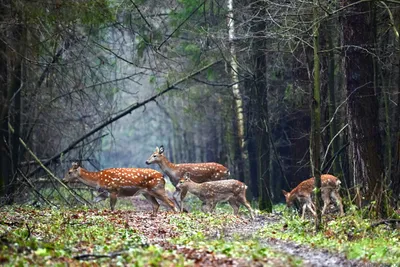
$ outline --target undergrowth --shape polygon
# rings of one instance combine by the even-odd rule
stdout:
[[[164,207],[157,217],[150,216],[151,207],[136,199],[133,204],[128,200],[118,200],[117,211],[110,212],[108,201],[100,202],[92,207],[64,208],[40,208],[11,206],[0,210],[0,264],[11,266],[34,265],[96,264],[104,265],[165,266],[191,266],[195,264],[232,264],[233,259],[243,265],[256,264],[271,266],[302,266],[302,260],[298,257],[289,255],[269,248],[265,241],[269,239],[290,241],[345,254],[350,259],[359,259],[381,264],[400,265],[400,231],[384,224],[371,228],[372,221],[363,217],[363,211],[350,208],[342,218],[333,213],[323,217],[323,229],[316,234],[312,219],[301,220],[298,214],[292,213],[281,204],[274,207],[275,215],[262,214],[263,218],[276,218],[268,221],[265,226],[256,231],[252,227],[247,210],[241,209],[240,216],[234,216],[229,205],[218,205],[215,214],[205,214],[199,211],[200,203],[196,198],[188,198],[184,203],[191,213],[166,213]],[[200,257],[209,257],[208,261],[201,261]]]
[[[4,209],[0,212],[0,263],[11,266],[26,265],[58,265],[65,266],[65,263],[79,262],[73,257],[80,257],[85,260],[94,260],[98,263],[104,263],[118,265],[130,263],[139,266],[164,264],[182,266],[184,262],[183,256],[147,243],[146,239],[132,228],[128,227],[122,227],[113,222],[113,217],[107,216],[109,213],[84,209],[76,210],[68,210],[46,209],[38,210],[26,207],[22,208],[13,207]]]
[[[352,207],[346,212],[345,216],[340,217],[337,213],[323,216],[323,221],[322,230],[316,233],[315,228],[314,221],[309,218],[302,220],[298,215],[289,211],[282,205],[277,205],[274,210],[282,214],[283,220],[277,223],[269,225],[258,232],[260,236],[266,238],[274,238],[293,241],[299,244],[306,244],[312,247],[324,248],[336,252],[342,252],[350,259],[359,259],[381,264],[389,264],[395,266],[400,266],[400,230],[384,224],[375,227],[371,227],[372,222],[371,219],[363,218],[363,212]]]

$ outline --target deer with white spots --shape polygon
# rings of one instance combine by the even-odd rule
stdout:
[[[230,179],[228,180],[213,181],[201,183],[197,183],[191,180],[187,172],[182,179],[181,179],[176,187],[182,190],[180,207],[181,205],[181,212],[183,208],[183,201],[186,195],[186,192],[190,192],[199,198],[202,202],[202,211],[205,212],[213,211],[215,209],[217,202],[229,202],[234,211],[234,214],[237,215],[239,210],[240,205],[244,205],[248,210],[252,219],[254,219],[254,213],[249,203],[246,198],[246,192],[247,186],[243,183],[237,180]]]
[[[163,172],[169,177],[172,184],[176,187],[180,179],[183,177],[185,173],[189,173],[192,180],[197,183],[201,183],[211,181],[215,181],[219,180],[228,179],[230,174],[228,169],[224,166],[220,164],[212,162],[202,163],[187,163],[175,164],[171,162],[163,155],[164,151],[164,146],[156,147],[155,152],[150,156],[146,162],[146,164],[153,164],[157,163]],[[174,193],[174,198],[178,203],[177,199],[178,189]]]
[[[75,180],[78,180],[88,186],[98,189],[103,189],[109,192],[110,198],[110,206],[113,211],[118,197],[127,197],[136,195],[141,193],[152,204],[154,216],[156,214],[160,206],[157,199],[163,202],[175,212],[176,208],[173,202],[166,196],[165,187],[165,181],[162,174],[156,170],[143,168],[114,168],[106,169],[96,172],[90,172],[81,167],[77,163],[73,163],[71,168],[66,175],[64,179],[65,182],[71,182]]]
[[[292,206],[295,200],[299,201],[302,206],[302,215],[301,217],[303,220],[307,207],[313,215],[316,216],[315,207],[311,199],[311,195],[314,189],[314,176],[302,182],[295,188],[290,192],[282,191],[285,197],[286,201],[288,207]],[[338,178],[332,175],[328,174],[322,174],[321,177],[321,193],[324,204],[322,211],[322,214],[324,214],[326,209],[330,203],[332,197],[339,207],[340,213],[342,215],[344,214],[342,200],[339,194],[339,190],[341,182]]]

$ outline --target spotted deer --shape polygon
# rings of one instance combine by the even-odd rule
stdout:
[[[302,182],[295,188],[290,192],[282,191],[285,197],[287,206],[289,207],[292,206],[295,200],[299,201],[302,205],[302,215],[301,217],[303,220],[307,207],[313,215],[316,216],[315,207],[312,201],[311,196],[314,189],[314,176]],[[341,182],[338,178],[332,175],[328,174],[322,174],[321,177],[321,193],[324,204],[322,211],[322,214],[324,214],[326,209],[331,201],[331,197],[334,199],[340,210],[340,214],[343,215],[344,213],[343,209],[342,200],[339,194],[339,190]]]
[[[164,151],[164,146],[156,147],[155,152],[147,159],[146,164],[158,164],[162,171],[169,177],[171,182],[176,188],[179,181],[184,175],[186,173],[190,173],[190,177],[194,182],[201,183],[211,181],[215,181],[224,179],[228,179],[230,174],[228,169],[224,166],[220,164],[212,162],[202,163],[187,163],[175,164],[171,162],[163,155]],[[178,188],[174,193],[173,197],[178,204],[177,196],[179,192]]]
[[[166,196],[165,187],[165,181],[162,174],[156,170],[143,168],[114,168],[106,169],[96,172],[90,172],[81,167],[77,163],[73,163],[71,168],[66,175],[64,179],[65,182],[70,182],[77,180],[93,188],[106,190],[110,196],[110,204],[111,210],[114,210],[118,197],[124,197],[133,196],[141,193],[152,205],[154,215],[156,214],[160,206],[157,199],[163,202],[175,212],[176,208],[173,202]]]
[[[177,188],[182,191],[181,196],[180,202],[181,212],[183,208],[183,201],[188,191],[198,197],[202,202],[202,212],[209,212],[214,210],[218,202],[229,202],[229,203],[233,209],[235,215],[237,215],[239,210],[240,205],[244,205],[248,210],[252,219],[254,219],[254,213],[250,205],[245,196],[247,187],[245,184],[237,180],[229,179],[230,180],[208,181],[210,182],[197,183],[191,180],[189,173],[185,173],[184,177],[180,179]]]

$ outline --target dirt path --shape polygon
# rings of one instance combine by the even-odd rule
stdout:
[[[300,245],[293,242],[281,240],[274,238],[269,238],[267,239],[259,239],[260,243],[279,252],[285,253],[302,259],[305,266],[319,267],[332,266],[338,267],[357,266],[378,266],[371,263],[367,263],[359,260],[350,260],[345,257],[345,255],[338,253],[333,253],[325,249],[312,248],[306,245]],[[233,227],[225,230],[224,233],[227,238],[231,238],[235,235],[239,235],[245,238],[259,238],[255,235],[258,230],[267,225],[281,220],[279,216],[272,214],[270,217],[264,216],[259,216],[253,221],[239,229]]]

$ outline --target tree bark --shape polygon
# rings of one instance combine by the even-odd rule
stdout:
[[[311,130],[310,151],[312,172],[315,179],[316,199],[316,209],[317,217],[315,221],[316,231],[320,230],[321,226],[321,202],[322,204],[321,195],[321,173],[320,158],[321,122],[321,109],[320,102],[321,104],[320,87],[321,83],[320,78],[320,69],[319,46],[319,21],[318,23],[319,15],[319,9],[318,0],[314,0],[313,13],[313,29],[314,67],[313,71],[314,75],[313,87],[313,91],[311,103]]]
[[[370,52],[373,48],[374,40],[373,32],[371,29],[372,23],[370,3],[364,2],[347,8],[345,16],[343,20],[344,44],[347,50],[346,55],[346,76],[348,103],[348,109],[350,132],[351,160],[353,164],[353,174],[354,184],[359,187],[361,193],[365,199],[373,203],[374,210],[377,216],[382,215],[382,201],[384,170],[382,162],[381,139],[379,125],[379,107],[376,93],[374,89],[374,78],[373,59]],[[353,2],[346,0],[342,0],[342,6],[346,6]]]
[[[238,68],[237,60],[236,56],[235,37],[235,33],[234,12],[233,13],[234,7],[233,0],[228,0],[227,4],[228,12],[228,18],[227,22],[228,30],[228,34],[230,45],[230,61],[231,81],[233,85],[232,89],[234,100],[234,113],[235,111],[234,122],[235,124],[233,128],[235,130],[234,134],[235,138],[235,158],[239,179],[243,182],[247,182],[245,178],[245,161],[246,157],[244,147],[244,124],[243,103],[242,96],[239,89]]]

